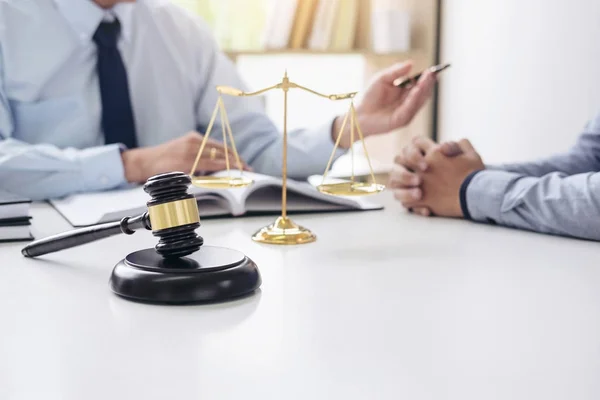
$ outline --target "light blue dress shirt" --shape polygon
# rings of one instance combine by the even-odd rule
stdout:
[[[600,113],[589,122],[575,144],[568,152],[534,162],[491,166],[470,176],[463,184],[462,206],[466,217],[478,221],[495,223],[511,227],[564,236],[570,236],[585,239],[600,240]]]
[[[217,100],[216,85],[226,85],[248,90],[232,62],[220,51],[209,30],[203,22],[167,0],[139,0],[134,3],[121,3],[107,12],[89,0],[0,0],[0,187],[36,199],[55,198],[78,192],[106,190],[126,184],[119,145],[105,145],[101,125],[101,104],[96,67],[96,49],[91,37],[102,20],[118,17],[123,29],[119,47],[127,69],[139,146],[160,145],[192,130],[203,132],[206,128]],[[258,173],[281,175],[282,159],[282,137],[273,123],[265,114],[259,98],[234,98],[225,96],[224,100],[240,156]],[[331,135],[333,118],[318,127],[288,133],[288,175],[293,178],[303,178],[323,171],[334,147]],[[220,139],[220,127],[218,121],[210,138]],[[339,157],[344,151],[338,148],[334,157]]]

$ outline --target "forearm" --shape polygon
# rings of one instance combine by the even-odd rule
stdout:
[[[123,164],[118,146],[114,145],[90,148],[82,150],[70,148],[62,149],[49,145],[32,145],[12,139],[0,140],[0,186],[4,189],[30,198],[34,200],[41,200],[60,197],[79,192],[87,192],[111,189],[125,183]]]
[[[563,173],[553,173],[540,177],[530,177],[510,172],[485,170],[475,174],[470,181],[461,188],[461,204],[465,217],[478,221],[496,223],[502,225],[539,232],[587,239],[600,240],[600,173],[585,173],[568,176]]]
[[[491,169],[507,171],[529,176],[537,177],[541,177],[553,172],[561,172],[567,175],[573,175],[587,172],[600,170],[600,134],[595,131],[586,131],[579,137],[577,142],[567,153],[556,155],[552,157],[535,162],[506,164],[487,166]],[[588,126],[589,129],[596,128],[593,120]]]

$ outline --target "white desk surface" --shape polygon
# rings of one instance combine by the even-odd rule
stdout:
[[[386,192],[381,199],[387,205],[385,211],[294,216],[295,220],[318,233],[318,242],[289,248],[252,243],[250,235],[275,217],[205,220],[199,231],[207,244],[229,246],[243,251],[259,265],[263,281],[260,291],[252,297],[219,305],[174,307],[133,303],[113,295],[107,284],[113,265],[129,252],[156,244],[150,232],[115,237],[33,260],[19,254],[24,243],[0,244],[0,400],[221,399],[404,399],[510,400],[600,399],[600,244],[488,226],[462,221],[419,217],[405,213]],[[38,238],[70,228],[51,207],[38,203],[32,207],[34,233]]]

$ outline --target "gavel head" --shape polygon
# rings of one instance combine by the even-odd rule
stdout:
[[[148,179],[143,189],[150,195],[151,200],[147,202],[149,219],[153,235],[161,238],[155,248],[157,252],[166,258],[174,258],[183,257],[199,250],[203,243],[202,237],[198,236],[195,231],[200,225],[199,215],[196,200],[187,190],[191,183],[190,176],[181,172],[172,172],[154,176]]]

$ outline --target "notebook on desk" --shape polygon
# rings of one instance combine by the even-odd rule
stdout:
[[[30,230],[30,208],[31,200],[15,194],[0,189],[0,242],[28,240],[33,239]]]
[[[245,172],[244,175],[253,179],[254,183],[246,188],[216,189],[207,189],[190,186],[189,190],[196,198],[198,202],[200,217],[226,217],[263,214],[277,214],[281,212],[281,195],[282,179],[260,174]],[[73,195],[62,199],[51,200],[50,202],[74,227],[94,225],[100,223],[117,221],[126,216],[135,216],[146,211],[146,203],[150,198],[141,186],[117,190]],[[344,211],[357,210],[372,210],[383,209],[382,205],[361,197],[342,197],[326,195],[318,191],[315,186],[316,176],[309,181],[304,182],[288,179],[287,209],[289,213]],[[228,176],[226,171],[213,174],[217,176]]]

